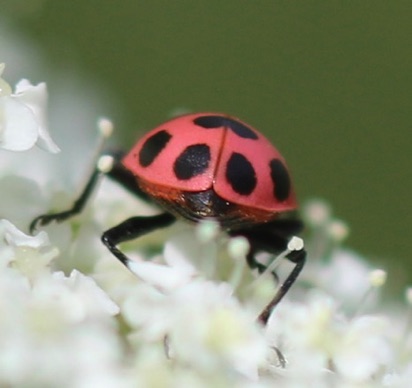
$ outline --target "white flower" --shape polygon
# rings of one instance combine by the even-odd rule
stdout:
[[[119,313],[119,308],[97,284],[91,277],[84,275],[77,270],[73,270],[68,278],[66,277],[63,272],[55,272],[51,275],[55,283],[63,285],[73,297],[69,302],[70,304],[66,310],[72,310],[72,316],[79,320],[84,319],[88,316],[98,317],[108,315],[115,315]],[[59,298],[62,294],[60,292]]]
[[[15,151],[24,151],[30,149],[36,144],[43,149],[53,153],[59,152],[59,148],[52,140],[48,132],[46,120],[47,96],[46,83],[41,83],[37,85],[32,85],[28,80],[22,79],[16,86],[15,92],[13,94],[10,87],[1,77],[4,69],[4,64],[0,64],[0,147],[6,150]]]
[[[164,252],[166,265],[144,262],[137,263],[133,268],[138,275],[156,286],[158,290],[140,285],[124,302],[123,313],[128,322],[140,332],[139,338],[154,341],[162,341],[166,337],[169,350],[169,356],[176,361],[207,372],[225,370],[240,373],[252,379],[257,379],[259,366],[263,365],[268,348],[256,322],[256,316],[244,309],[234,295],[232,287],[226,283],[217,283],[205,280],[197,272],[185,254],[189,254],[187,247],[197,245],[192,231],[186,231],[167,243]],[[201,255],[199,248],[197,253]]]
[[[188,283],[197,276],[197,271],[193,265],[186,258],[180,250],[185,248],[185,244],[175,244],[183,238],[188,242],[187,236],[179,236],[166,243],[164,253],[165,264],[148,261],[143,258],[136,258],[129,266],[133,273],[134,273],[148,283],[153,285],[162,290],[169,292]]]
[[[224,284],[217,284],[197,279],[167,295],[139,288],[126,299],[122,311],[127,321],[137,330],[136,334],[139,339],[138,343],[149,341],[162,342],[166,337],[169,356],[177,362],[208,372],[225,370],[240,373],[252,379],[257,379],[259,367],[263,365],[268,348],[258,327],[254,315],[243,310],[239,302],[233,297],[231,288]]]
[[[36,276],[40,273],[44,272],[45,268],[49,265],[50,261],[56,257],[58,253],[56,249],[50,246],[49,239],[45,231],[41,231],[35,236],[30,236],[25,234],[19,230],[8,220],[2,219],[0,222],[0,268],[6,266],[12,262],[14,266],[29,277]]]
[[[346,307],[353,308],[360,302],[370,286],[368,277],[372,267],[358,254],[350,250],[337,248],[331,254],[327,262],[317,261],[310,263],[304,272],[302,277],[309,281],[314,285],[324,290],[342,302]]]
[[[103,290],[89,277],[74,270],[68,278],[61,272],[52,272],[48,264],[58,253],[50,245],[48,235],[43,231],[36,236],[29,236],[23,233],[7,220],[0,220],[0,227],[0,325],[0,386],[56,386],[69,387],[73,386],[86,387],[93,383],[103,387],[131,386],[122,374],[119,362],[123,355],[121,343],[112,317],[119,312],[118,308]]]
[[[169,312],[174,315],[169,318],[172,323],[168,334],[172,356],[181,362],[186,363],[202,370],[236,371],[255,381],[258,377],[258,370],[264,363],[268,348],[263,336],[256,322],[256,316],[244,309],[237,299],[233,296],[231,287],[225,283],[219,284],[199,280],[191,283],[179,290],[171,299],[171,304],[175,309]]]
[[[291,375],[296,374],[296,377],[303,378],[310,376],[314,377],[325,372],[328,362],[328,358],[335,344],[334,341],[337,327],[333,326],[337,307],[331,298],[323,297],[314,294],[310,299],[298,304],[283,301],[276,309],[270,318],[266,330],[267,338],[271,346],[275,347],[286,357],[287,363],[287,367],[286,372]]]
[[[347,323],[343,334],[337,343],[337,347],[335,352],[332,356],[333,364],[335,365],[336,371],[350,381],[359,382],[366,382],[379,372],[381,367],[389,364],[393,359],[393,352],[390,346],[389,339],[386,333],[390,326],[388,321],[382,317],[362,316]]]
[[[336,374],[336,379],[343,379],[344,381],[360,383],[369,381],[379,372],[382,366],[389,365],[393,358],[393,350],[391,350],[388,332],[389,324],[388,320],[382,317],[374,316],[362,316],[350,319],[342,315],[335,300],[323,294],[312,293],[305,301],[297,304],[283,303],[277,308],[270,320],[267,329],[267,335],[269,340],[274,346],[278,346],[287,359],[289,371],[303,378],[310,375],[318,376],[329,369]]]

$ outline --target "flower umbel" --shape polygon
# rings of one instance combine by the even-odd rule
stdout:
[[[385,282],[387,272],[374,269],[359,255],[341,246],[349,230],[345,223],[333,217],[330,207],[320,201],[307,205],[304,212],[310,231],[305,243],[309,251],[309,264],[289,294],[276,308],[265,328],[256,321],[257,316],[276,291],[277,284],[269,273],[259,277],[248,270],[245,259],[251,247],[244,237],[228,238],[215,223],[205,223],[196,227],[180,224],[121,247],[133,261],[131,272],[119,263],[99,242],[98,232],[133,215],[152,214],[156,209],[129,196],[108,182],[104,182],[103,190],[80,220],[70,219],[60,226],[53,224],[31,237],[18,228],[13,220],[0,219],[0,386],[117,387],[211,387],[299,387],[303,386],[326,387],[409,387],[412,374],[412,338],[410,334],[410,313],[394,313],[394,306],[379,305],[379,292]],[[13,94],[9,85],[0,77],[0,147],[13,151],[27,150],[36,144],[54,153],[58,149],[48,135],[45,124],[46,86],[21,81]],[[102,140],[112,132],[112,123],[102,119],[98,126]],[[271,268],[282,276],[284,252],[271,261]],[[14,184],[9,187],[36,187],[30,193],[39,195],[53,186],[38,187],[33,180],[30,186]],[[110,169],[113,158],[99,158],[100,173]],[[302,248],[302,239],[294,238],[288,246],[287,252]],[[408,307],[401,306],[400,310],[410,310],[412,296],[408,291]],[[20,201],[14,209],[25,209],[26,201]],[[21,196],[15,195],[5,203],[18,202]],[[13,177],[13,170],[2,172]]]

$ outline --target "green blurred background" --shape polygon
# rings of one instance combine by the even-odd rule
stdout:
[[[232,0],[184,1],[148,0],[144,1],[74,0],[67,1],[3,0],[0,4],[3,16],[42,48],[42,53],[53,66],[62,70],[79,69],[103,89],[112,105],[104,114],[114,118],[123,143],[127,147],[141,133],[166,119],[173,109],[182,108],[195,111],[222,111],[238,116],[259,129],[274,141],[287,159],[292,170],[301,201],[318,196],[330,202],[336,215],[347,221],[351,228],[348,244],[378,264],[390,264],[392,283],[404,284],[412,281],[412,250],[409,233],[412,218],[408,202],[412,187],[410,160],[412,141],[411,115],[412,55],[412,1],[248,1]],[[32,81],[49,80],[46,71]],[[54,87],[49,85],[51,96]]]

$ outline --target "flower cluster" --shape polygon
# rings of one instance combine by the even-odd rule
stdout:
[[[409,387],[412,376],[412,337],[409,332],[412,309],[412,292],[408,292],[407,307],[394,303],[390,306],[380,305],[380,290],[385,281],[386,272],[372,267],[359,255],[341,246],[349,230],[343,222],[334,218],[328,206],[320,201],[312,201],[302,211],[309,229],[305,240],[310,260],[301,277],[287,296],[275,309],[266,327],[262,327],[255,319],[276,290],[276,285],[269,274],[258,276],[247,268],[245,257],[249,248],[247,241],[241,238],[229,238],[213,223],[204,223],[195,227],[181,223],[169,229],[154,233],[122,247],[133,260],[132,272],[123,267],[99,242],[99,232],[135,214],[152,214],[156,209],[135,199],[109,182],[103,182],[103,188],[84,214],[61,225],[52,224],[31,236],[16,227],[13,215],[3,204],[13,204],[31,215],[40,206],[37,199],[21,201],[18,184],[13,186],[15,194],[9,190],[0,207],[0,386],[119,387],[208,387],[212,386],[235,387],[330,387]],[[52,153],[59,151],[48,133],[45,117],[46,101],[46,84],[33,86],[27,81],[21,81],[14,92],[0,77],[0,148],[0,152],[27,150],[36,145]],[[55,206],[67,206],[71,194],[45,193],[51,182],[31,182],[30,195],[40,197],[45,211]],[[11,163],[0,175],[1,186],[16,173]],[[276,269],[280,277],[289,263],[282,261]],[[111,124],[100,120],[99,127],[104,132]]]

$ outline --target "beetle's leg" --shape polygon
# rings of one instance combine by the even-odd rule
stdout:
[[[260,262],[256,259],[256,255],[260,252],[263,252],[268,250],[261,247],[260,247],[249,238],[250,249],[247,255],[246,256],[246,260],[248,265],[251,270],[253,270],[257,269],[258,273],[261,274],[267,270],[267,265],[264,264]],[[279,278],[276,272],[272,271],[271,273],[277,285],[279,282]],[[280,249],[279,252],[281,251]]]
[[[155,216],[141,216],[129,218],[120,224],[104,232],[102,236],[102,241],[116,258],[123,263],[127,267],[130,269],[129,263],[132,261],[128,257],[117,248],[117,244],[137,238],[156,229],[166,227],[172,224],[176,220],[175,217],[168,213],[163,213]]]
[[[293,240],[293,236],[286,237],[277,232],[277,227],[276,223],[270,223],[267,229],[263,226],[257,228],[233,231],[228,232],[233,236],[241,235],[247,238],[251,246],[247,259],[249,266],[258,268],[259,272],[264,272],[267,268],[262,264],[257,262],[255,256],[257,252],[265,251],[272,254],[277,255],[286,250],[285,258],[295,264],[295,266],[285,280],[279,287],[274,297],[267,305],[258,317],[258,321],[265,326],[271,313],[276,306],[285,295],[297,278],[304,266],[306,258],[306,252],[302,246],[292,247],[289,243]],[[280,225],[279,223],[279,230],[281,230]],[[278,275],[274,274],[275,278]]]
[[[246,257],[249,268],[253,269],[257,269],[260,274],[264,272],[267,268],[267,266],[256,259],[257,252],[268,252],[276,256],[287,248],[287,243],[290,237],[302,231],[303,225],[299,219],[290,218],[286,219],[278,219],[274,221],[260,225],[254,225],[253,228],[249,228],[240,230],[229,231],[229,234],[234,236],[241,235],[247,237],[250,243],[250,250]],[[277,282],[278,280],[278,275],[272,270],[272,274]]]
[[[257,320],[265,326],[273,310],[285,295],[296,280],[303,268],[306,261],[306,251],[304,249],[293,251],[285,257],[296,265],[282,284],[281,284],[272,300],[270,301],[259,315]]]
[[[117,182],[135,195],[145,200],[148,200],[147,195],[140,190],[136,179],[131,172],[125,169],[121,162],[123,154],[118,152],[116,153],[109,153],[101,155],[97,161],[96,165],[82,192],[78,198],[69,209],[61,212],[42,215],[35,218],[30,224],[29,229],[31,233],[39,226],[47,225],[53,221],[61,222],[78,214],[82,211],[84,207],[96,188],[101,176],[105,175]]]
[[[303,222],[297,218],[287,217],[289,218],[277,219],[271,222],[259,225],[255,225],[252,230],[248,229],[247,233],[250,239],[254,240],[254,244],[251,244],[250,251],[246,257],[249,268],[258,270],[259,274],[263,273],[267,269],[267,265],[259,262],[256,258],[256,254],[263,251],[269,252],[276,255],[285,250],[287,243],[291,236],[299,234],[303,229]],[[276,272],[272,271],[272,274],[277,283],[279,279]]]

